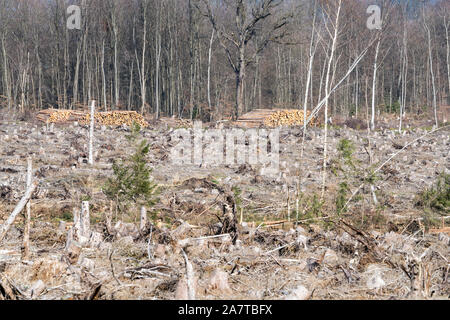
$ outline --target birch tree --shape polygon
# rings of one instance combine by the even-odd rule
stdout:
[[[328,63],[326,75],[325,86],[325,96],[324,119],[324,124],[323,157],[323,164],[322,185],[322,189],[321,198],[323,198],[325,194],[326,176],[327,170],[327,156],[328,148],[327,144],[328,126],[329,94],[330,96],[330,76],[332,63],[333,61],[337,43],[339,31],[340,13],[341,12],[342,0],[339,0],[337,3],[336,14],[334,23],[330,22],[331,26],[327,24],[326,29],[332,41],[330,51],[328,55]],[[328,8],[328,14],[331,14],[331,8]]]
[[[423,12],[423,24],[427,34],[428,54],[430,70],[432,87],[433,101],[433,108],[434,112],[435,124],[436,128],[438,127],[437,106],[437,96],[435,80],[435,76],[433,67],[433,63],[432,46],[431,33],[425,14],[425,12]]]

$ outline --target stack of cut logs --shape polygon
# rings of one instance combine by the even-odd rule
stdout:
[[[149,125],[140,114],[135,111],[111,111],[109,112],[97,112],[94,116],[97,123],[102,125],[119,126],[124,125],[131,126],[134,122],[138,124],[142,127],[148,127]],[[64,110],[48,109],[40,111],[37,115],[38,120],[48,123],[64,123],[77,121],[81,124],[90,124],[90,112],[85,112],[69,110]]]
[[[124,125],[131,126],[134,122],[138,124],[142,127],[148,127],[149,125],[140,114],[135,111],[113,111],[109,112],[103,112],[95,113],[94,117],[95,117],[96,122],[105,125],[112,125],[110,126],[119,125],[117,126]],[[90,113],[87,113],[82,123],[86,124],[90,123]]]
[[[160,120],[163,123],[167,124],[168,127],[175,128],[191,128],[193,125],[193,121],[189,119],[170,118],[166,117],[161,117]]]
[[[305,120],[304,113],[302,110],[298,110],[292,109],[294,110],[282,110],[274,112],[264,119],[264,125],[269,127],[288,126],[294,126],[303,125]],[[313,118],[309,124],[310,125],[317,125],[318,123],[316,118]],[[306,114],[306,120],[311,114],[308,110]]]

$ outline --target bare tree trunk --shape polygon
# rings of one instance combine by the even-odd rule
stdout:
[[[208,106],[210,114],[210,121],[214,120],[213,119],[212,114],[211,93],[211,68],[212,48],[213,42],[214,40],[215,30],[213,29],[210,40],[209,48],[208,57],[207,86],[207,92]]]
[[[119,71],[118,52],[118,28],[115,7],[113,8],[112,17],[112,26],[114,37],[114,78],[115,100],[115,107],[117,107],[120,103],[120,89],[119,91],[120,85]]]
[[[147,0],[145,0],[143,6],[144,4],[144,10],[143,14],[144,14],[143,46],[142,51],[141,70],[140,75],[141,73],[141,100],[142,98],[141,113],[143,114],[145,110],[146,101],[145,72],[145,59],[146,45],[147,23]]]
[[[237,96],[236,103],[235,118],[238,119],[241,114],[243,109],[244,109],[244,88],[245,66],[245,47],[241,47],[240,49],[239,60],[239,64],[238,71],[236,74],[236,92]]]
[[[437,96],[435,82],[435,77],[433,67],[432,47],[431,38],[431,33],[429,28],[426,22],[424,16],[424,25],[427,32],[428,46],[429,60],[431,76],[432,87],[433,97],[433,107],[435,120],[435,124],[436,128],[438,127],[437,106]]]
[[[79,74],[79,70],[81,57],[81,45],[77,47],[76,59],[77,58],[75,67],[75,71],[73,83],[73,95],[72,106],[78,102],[78,90]]]
[[[133,75],[134,61],[131,61],[130,76],[129,91],[128,100],[128,104],[127,109],[130,110],[131,110],[131,102],[133,87]]]
[[[311,79],[315,53],[316,52],[317,44],[314,44],[315,40],[315,31],[316,11],[316,7],[317,3],[315,0],[314,5],[314,10],[313,21],[312,25],[311,38],[309,52],[309,64],[307,78],[306,87],[304,95],[303,110],[304,119],[303,128],[303,132],[301,149],[300,160],[301,164],[303,159],[304,153],[304,146],[306,137],[307,125],[307,110],[308,96]],[[299,190],[297,190],[297,195],[299,195]],[[297,207],[298,205],[298,197],[297,199]],[[311,92],[313,91],[311,88]],[[298,212],[298,207],[297,210]]]
[[[322,186],[322,192],[321,197],[323,200],[325,193],[327,162],[327,145],[328,123],[328,111],[329,105],[330,73],[337,41],[339,26],[339,20],[342,1],[343,0],[339,0],[338,5],[336,16],[336,20],[334,26],[334,35],[332,41],[332,45],[330,54],[329,58],[327,71],[325,83],[325,92],[326,98],[325,98],[324,121],[325,121],[324,128],[324,136],[323,149],[324,147],[323,156],[323,163]]]
[[[322,78],[324,77],[327,64],[326,60],[324,60],[323,67],[321,73],[319,89],[318,99],[317,103],[321,103],[320,102],[322,98],[322,94],[323,82],[324,79]]]
[[[30,255],[30,240],[29,236],[30,236],[31,213],[31,198],[27,203],[26,207],[25,222],[24,232],[23,239],[23,244],[22,259],[24,260],[28,260]],[[32,180],[32,159],[28,157],[27,162],[27,180],[26,178],[27,189],[30,188]]]
[[[193,16],[194,12],[192,2],[192,0],[188,0],[189,16],[189,44],[190,66],[190,87],[189,102],[190,118],[192,121],[193,117],[194,101],[194,97],[195,71],[194,60],[196,56],[195,52],[194,39],[194,22],[195,20]]]
[[[38,66],[38,106],[39,110],[42,109],[43,103],[42,82],[42,65],[39,54],[38,48],[36,46],[36,58]]]
[[[90,123],[89,143],[89,156],[88,163],[91,165],[93,165],[94,161],[93,156],[93,137],[94,133],[95,113],[95,101],[93,100],[91,104]]]
[[[444,22],[446,38],[446,56],[447,68],[448,86],[448,96],[450,96],[450,51],[449,34],[449,30],[450,22],[448,23],[447,24],[446,18],[448,17],[444,16]]]
[[[160,69],[161,49],[162,51],[161,44],[161,33],[160,26],[157,27],[156,44],[156,65],[155,86],[155,91],[156,107],[156,111],[155,118],[159,120],[160,110],[160,78]]]
[[[64,67],[63,86],[63,103],[62,107],[67,109],[68,103],[68,94],[67,96],[68,90],[68,84],[69,74],[68,76],[69,71],[68,69],[69,59],[68,54],[69,56],[68,43],[68,30],[66,27],[65,31],[65,35],[64,54],[64,62],[63,69]]]
[[[260,68],[259,62],[260,58],[259,55],[256,55],[255,60],[255,72],[253,84],[253,90],[251,102],[252,107],[254,107],[256,105],[258,88]]]
[[[373,72],[372,94],[372,108],[370,126],[371,130],[375,130],[375,109],[376,97],[377,69],[377,63],[379,50],[381,39],[379,39],[377,44],[375,54]]]
[[[360,87],[359,84],[359,70],[360,69],[356,68],[356,78],[355,83],[356,81],[355,87],[356,85],[355,92],[355,117],[358,118],[359,96]]]
[[[10,110],[12,105],[11,96],[10,82],[8,74],[8,63],[6,50],[5,41],[4,35],[2,35],[2,40],[1,38],[2,44],[3,57],[4,77],[4,84],[7,98],[8,106],[8,110]]]
[[[101,61],[101,65],[102,83],[103,101],[104,106],[104,110],[108,112],[107,107],[106,88],[106,80],[104,64],[105,60],[105,41],[103,38],[102,46]]]
[[[399,130],[400,134],[402,132],[402,128],[403,118],[406,111],[405,105],[406,103],[406,92],[407,70],[407,57],[408,59],[407,50],[407,34],[406,23],[404,23],[403,42],[402,56],[400,73],[399,80],[399,85],[401,82],[401,86],[400,109]]]
[[[21,101],[20,105],[21,109],[21,112],[24,112],[27,105],[26,93],[27,87],[27,83],[29,68],[29,51],[27,54],[27,62],[23,69],[23,71],[21,75],[21,86],[20,84],[21,90]]]

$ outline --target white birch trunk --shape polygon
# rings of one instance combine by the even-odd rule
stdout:
[[[161,44],[161,36],[160,32],[157,36],[156,60],[156,65],[155,86],[155,90],[156,110],[156,119],[159,119],[160,113],[160,93],[159,95],[160,89],[159,81],[160,73],[160,69],[161,49],[162,51]]]
[[[90,122],[89,141],[89,160],[88,158],[89,165],[93,165],[94,161],[93,156],[93,137],[94,133],[95,115],[95,100],[93,100],[91,104]]]
[[[212,48],[214,38],[215,30],[216,29],[213,29],[211,36],[209,47],[208,60],[207,82],[207,90],[208,106],[210,114],[211,116],[212,114],[211,95],[211,68]],[[212,118],[210,115],[210,119],[212,120]]]
[[[143,114],[145,110],[146,101],[146,97],[145,76],[145,59],[146,45],[147,23],[147,1],[144,1],[144,13],[143,11],[144,16],[143,45],[142,52],[141,73],[140,71],[141,79],[141,94],[142,98],[141,113]]]
[[[324,136],[323,149],[324,147],[323,156],[323,163],[322,186],[322,193],[321,197],[323,200],[325,193],[326,176],[327,162],[327,145],[328,123],[328,109],[329,105],[330,75],[331,67],[334,56],[336,45],[339,27],[339,19],[342,1],[343,0],[339,0],[338,9],[336,15],[336,20],[334,28],[334,35],[333,37],[331,51],[328,63],[328,66],[325,83],[325,93],[326,97],[325,100],[324,119],[325,123],[324,132]]]
[[[424,25],[427,32],[429,60],[431,77],[432,86],[433,100],[433,107],[435,120],[435,124],[436,128],[438,127],[437,106],[437,97],[435,81],[435,77],[433,67],[432,47],[430,46],[432,45],[431,40],[431,34],[430,30],[424,19]]]
[[[316,3],[315,1],[314,11],[313,22],[311,36],[309,55],[309,63],[307,79],[306,87],[304,97],[303,107],[304,115],[303,132],[301,152],[300,159],[302,160],[303,159],[304,149],[304,144],[306,136],[306,131],[307,125],[306,118],[308,98],[309,89],[312,77],[312,72],[314,59],[316,50],[316,46],[314,44],[315,23],[316,17]]]
[[[378,40],[375,53],[373,77],[372,90],[372,108],[371,117],[370,128],[372,131],[375,130],[375,114],[376,92],[377,72],[377,62],[379,51],[380,44],[381,40]]]
[[[105,58],[105,41],[104,39],[102,44],[101,63],[101,67],[102,85],[103,99],[105,113],[107,110],[108,112],[107,107],[106,88],[106,78],[104,66]]]
[[[450,51],[449,34],[449,30],[450,23],[448,24],[447,25],[446,17],[444,17],[444,21],[446,38],[446,57],[447,67],[448,85],[448,94],[450,97]]]
[[[26,207],[25,224],[23,242],[23,246],[22,259],[26,260],[29,259],[30,249],[29,234],[30,234],[31,212],[31,201],[30,199],[27,203]],[[30,188],[32,181],[32,159],[28,157],[27,162],[27,170],[26,189]]]

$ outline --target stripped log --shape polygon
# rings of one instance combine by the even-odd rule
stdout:
[[[30,199],[32,195],[38,184],[38,182],[34,181],[26,191],[24,195],[15,208],[7,220],[0,228],[0,242],[3,240],[6,234],[9,230],[11,226],[14,222],[19,213],[22,212],[22,211]]]

